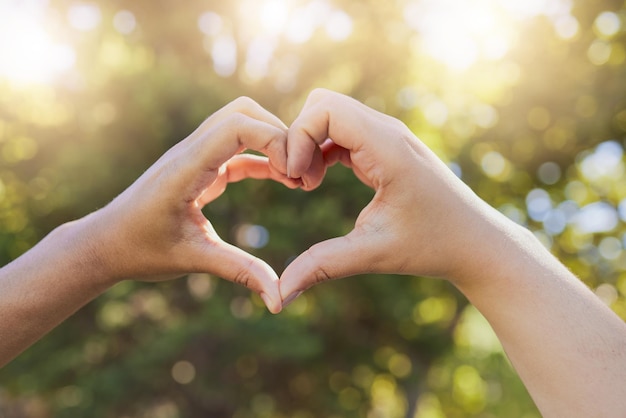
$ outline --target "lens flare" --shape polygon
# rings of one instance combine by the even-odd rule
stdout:
[[[404,11],[404,17],[407,24],[419,34],[419,50],[452,69],[462,71],[481,61],[495,61],[504,57],[516,42],[516,27],[519,21],[540,15],[544,15],[551,19],[564,38],[571,38],[577,33],[578,27],[577,21],[570,15],[571,7],[569,0],[558,0],[551,2],[536,0],[525,2],[506,0],[415,0],[407,2]],[[614,23],[608,18],[603,18],[603,27],[614,27]]]
[[[47,32],[41,18],[42,13],[37,13],[37,10],[26,10],[10,4],[0,5],[0,39],[8,41],[0,43],[0,77],[5,79],[14,84],[36,84],[49,83],[56,77],[74,66],[76,58],[75,50],[69,45],[58,42]]]

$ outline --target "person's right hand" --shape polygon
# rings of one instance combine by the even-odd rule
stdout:
[[[497,256],[498,232],[494,225],[509,221],[481,200],[426,146],[400,121],[376,111],[349,97],[319,88],[311,93],[303,109],[288,131],[288,166],[291,177],[297,178],[305,175],[319,145],[323,150],[325,162],[329,165],[339,162],[353,169],[359,179],[376,191],[375,196],[359,215],[354,228],[349,234],[316,244],[293,261],[282,274],[280,286],[284,304],[318,282],[364,273],[391,273],[420,275],[445,278],[458,282],[489,264],[491,259]]]

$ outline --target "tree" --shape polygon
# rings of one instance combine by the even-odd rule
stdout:
[[[49,36],[48,47],[60,54],[75,54],[75,65],[58,71],[48,82],[18,81],[5,64],[0,67],[0,258],[6,264],[56,226],[105,205],[175,142],[183,138],[209,114],[239,95],[251,96],[288,123],[296,116],[308,92],[317,85],[340,91],[403,120],[485,200],[531,229],[620,315],[626,319],[626,258],[622,244],[625,186],[622,137],[626,124],[625,84],[619,81],[624,71],[623,3],[609,0],[558,2],[544,10],[495,0],[452,1],[404,0],[396,1],[189,1],[184,4],[161,1],[79,3],[57,0],[44,7],[39,23]],[[243,288],[199,273],[165,285],[122,283],[101,296],[0,371],[0,416],[172,417],[440,417],[539,416],[485,320],[448,283],[419,277],[369,276],[335,282],[310,290],[278,317],[264,312],[262,302]],[[307,193],[251,180],[233,185],[205,211],[222,237],[264,258],[280,273],[288,261],[317,241],[347,232],[373,194],[346,169],[333,166],[320,189]],[[15,20],[26,12],[10,2],[7,9]]]

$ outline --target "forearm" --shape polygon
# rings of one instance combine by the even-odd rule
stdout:
[[[492,254],[482,267],[456,279],[459,288],[489,321],[500,339],[510,359],[544,416],[549,417],[589,417],[593,416],[620,417],[626,415],[626,325],[581,282],[575,277],[538,242],[529,232],[502,222],[502,231],[495,231],[491,241]]]
[[[107,276],[100,252],[96,251],[98,243],[94,231],[90,226],[91,218],[86,218],[60,226],[29,251],[0,270],[0,367],[7,363],[17,355],[88,302],[107,289],[112,283]]]

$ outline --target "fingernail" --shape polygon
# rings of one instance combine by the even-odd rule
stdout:
[[[287,168],[287,177],[291,179],[290,170],[289,165]]]
[[[284,300],[282,304],[283,306],[283,308],[287,306],[292,303],[295,299],[303,293],[302,291],[297,291],[293,293],[286,298]]]

